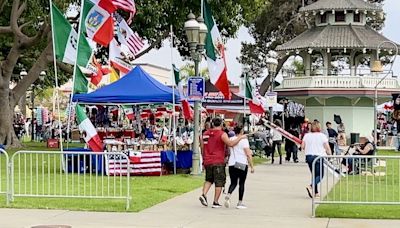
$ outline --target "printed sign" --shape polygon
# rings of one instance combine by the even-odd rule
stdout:
[[[188,87],[187,85],[188,91],[188,97],[190,101],[200,101],[203,99],[205,91],[205,82],[204,78],[200,77],[190,77],[188,80]]]

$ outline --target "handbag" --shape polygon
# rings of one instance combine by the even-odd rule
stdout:
[[[235,157],[235,153],[232,149],[233,156],[235,160],[234,168],[244,171],[246,170],[247,165],[243,163],[237,162]]]
[[[234,168],[239,169],[243,171],[245,171],[247,166],[246,164],[238,162],[235,162],[234,167]]]

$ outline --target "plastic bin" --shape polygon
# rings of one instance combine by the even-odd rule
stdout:
[[[92,155],[88,155],[68,154],[64,155],[65,160],[67,163],[67,170],[65,170],[69,173],[79,173],[77,172],[84,173],[82,172],[90,173],[90,169],[92,169],[92,173],[104,174],[105,172],[105,166],[103,166],[103,155],[95,154],[95,153]],[[75,148],[71,149],[63,150],[66,152],[87,152],[91,151],[90,149],[78,148]]]

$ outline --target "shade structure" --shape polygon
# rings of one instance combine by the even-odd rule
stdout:
[[[140,66],[137,66],[121,79],[113,83],[103,87],[93,92],[86,94],[76,94],[72,97],[74,102],[90,104],[127,104],[150,103],[173,103],[173,89],[159,82],[142,69]],[[175,102],[177,103],[181,100],[176,90],[175,93]]]

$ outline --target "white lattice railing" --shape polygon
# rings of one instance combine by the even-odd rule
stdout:
[[[358,76],[354,77],[348,76],[311,76],[309,77],[299,77],[287,78],[283,80],[283,83],[276,89],[283,89],[306,88],[374,88],[381,78],[377,77],[365,76]],[[387,78],[382,81],[378,87],[379,88],[395,89],[400,88],[399,80],[395,78]]]

